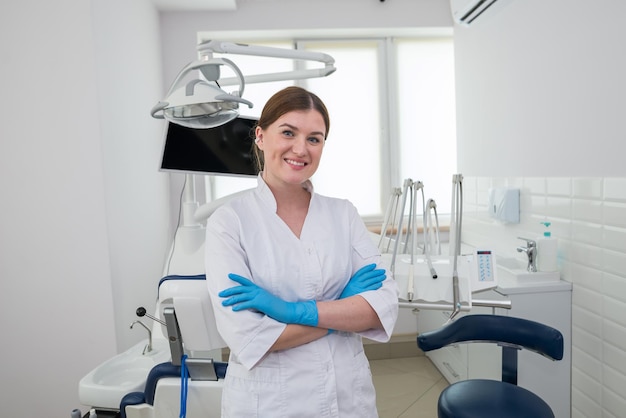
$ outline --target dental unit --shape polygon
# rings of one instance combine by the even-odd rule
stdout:
[[[381,251],[400,288],[400,308],[439,310],[451,311],[450,321],[462,311],[468,311],[474,306],[510,309],[510,302],[506,300],[500,301],[474,299],[472,294],[497,287],[494,262],[492,251],[478,250],[462,253],[461,249],[462,205],[462,175],[456,173],[453,177],[452,204],[450,230],[449,255],[442,254],[437,206],[434,199],[424,199],[424,183],[410,179],[404,180],[402,189],[394,188],[391,193],[383,222],[378,244]],[[421,250],[418,245],[418,215],[420,211],[422,216],[423,241]],[[418,208],[418,191],[422,196],[421,212]],[[403,226],[406,217],[407,227]]]

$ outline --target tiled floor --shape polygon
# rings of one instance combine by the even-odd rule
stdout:
[[[377,395],[377,405],[380,418],[437,418],[436,410],[437,400],[441,391],[448,385],[447,381],[424,355],[410,357],[370,360],[370,366]]]

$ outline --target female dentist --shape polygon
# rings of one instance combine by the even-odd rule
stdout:
[[[380,265],[380,255],[355,207],[346,200],[326,197],[314,193],[310,178],[318,168],[329,129],[329,117],[326,107],[317,96],[299,87],[288,87],[275,94],[266,104],[256,127],[256,150],[260,166],[257,188],[220,207],[208,220],[205,258],[207,282],[219,331],[231,350],[222,398],[222,417],[312,417],[377,417],[376,398],[368,361],[364,353],[361,336],[383,342],[389,340],[398,314],[398,290],[390,273]],[[359,163],[359,155],[346,156],[346,164]]]

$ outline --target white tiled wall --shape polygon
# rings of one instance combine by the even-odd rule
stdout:
[[[504,178],[465,177],[463,183],[463,242],[473,245],[493,248],[497,255],[525,258],[514,249],[522,243],[517,237],[537,238],[544,230],[539,221],[550,220],[553,236],[559,240],[559,265],[563,279],[573,283],[572,330],[573,343],[572,354],[572,418],[626,417],[626,178],[553,178],[524,177]],[[488,190],[492,187],[515,187],[520,189],[520,223],[513,225],[500,223],[489,218],[487,211]]]

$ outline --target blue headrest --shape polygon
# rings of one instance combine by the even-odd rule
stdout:
[[[474,341],[499,342],[519,346],[541,354],[555,360],[561,360],[563,356],[564,344],[561,332],[544,324],[520,318],[496,315],[466,315],[439,329],[421,334],[418,338],[418,345],[424,352],[440,348],[453,343]]]

